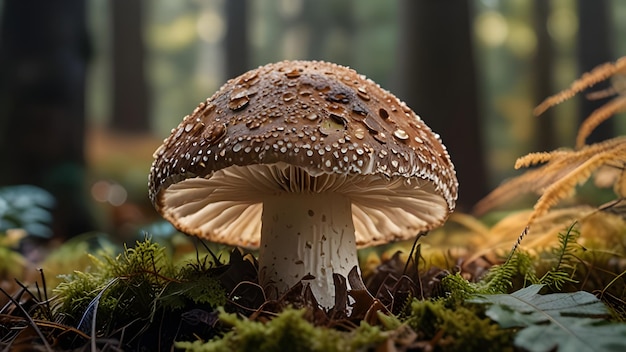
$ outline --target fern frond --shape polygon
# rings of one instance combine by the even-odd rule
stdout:
[[[523,252],[518,254],[518,266],[519,274],[523,275],[524,281],[524,287],[530,284],[536,284],[540,283],[540,279],[537,277],[536,268],[536,258],[528,253],[527,252]]]
[[[555,159],[558,159],[566,155],[570,154],[570,152],[566,150],[557,150],[550,152],[540,152],[530,153],[517,159],[513,168],[518,169],[528,167],[539,164],[545,163]]]
[[[575,247],[580,234],[576,227],[578,222],[574,222],[564,231],[559,232],[558,236],[559,244],[552,251],[556,261],[554,266],[544,274],[540,280],[540,282],[554,288],[558,291],[560,291],[563,285],[567,282],[575,283],[577,281],[573,278],[577,264],[575,261],[575,250],[580,247]]]
[[[518,240],[511,250],[507,259],[503,264],[493,266],[485,277],[481,282],[484,286],[479,286],[478,290],[482,293],[504,293],[511,287],[514,277],[523,278],[524,286],[528,284],[545,284],[558,290],[567,282],[576,282],[573,278],[577,267],[575,251],[580,248],[577,241],[580,236],[580,232],[576,229],[577,223],[575,220],[565,231],[560,231],[558,235],[558,244],[553,247],[551,251],[554,259],[554,265],[540,278],[537,277],[536,270],[536,263],[537,258],[532,256],[526,252],[518,250],[522,238],[527,234],[528,227],[519,237]]]
[[[580,232],[576,228],[577,222],[572,223],[565,231],[559,232],[558,237],[559,242],[559,246],[552,251],[555,256],[557,260],[555,265],[554,270],[557,271],[570,264],[567,263],[573,256],[574,249],[572,247],[580,236]]]
[[[626,162],[626,143],[620,143],[615,149],[609,150],[603,153],[593,155],[586,161],[582,164],[578,166],[564,177],[555,182],[545,189],[542,195],[536,203],[532,214],[528,222],[530,225],[536,217],[543,214],[560,201],[575,193],[575,187],[587,181],[593,172],[601,166],[619,159]]]
[[[578,172],[571,173],[569,176],[549,186],[535,204],[533,208],[534,210],[531,214],[528,221],[528,227],[532,224],[536,218],[546,213],[551,208],[557,204],[562,200],[575,194],[575,187],[579,184],[583,183],[590,176],[591,170],[589,165],[583,165]],[[596,160],[590,160],[590,162],[595,163],[598,161]]]
[[[606,63],[599,66],[587,73],[583,74],[581,78],[573,82],[568,89],[562,91],[546,99],[534,109],[534,114],[538,116],[544,112],[549,108],[558,104],[572,97],[583,90],[609,78],[614,75],[623,72],[626,68],[626,56],[618,60],[614,63]]]
[[[542,195],[535,206],[536,217],[542,214],[563,199],[572,194],[579,183],[583,183],[590,177],[592,172],[604,165],[623,168],[626,163],[626,137],[617,137],[606,141],[584,146],[578,150],[570,150],[562,149],[547,153],[532,153],[519,159],[517,165],[522,166],[545,162],[545,164],[535,169],[531,170],[504,183],[497,188],[476,204],[474,213],[483,214],[489,210],[506,203],[524,194],[534,192]]]
[[[519,237],[520,229],[524,229],[532,210],[524,210],[522,211],[512,212],[491,227],[489,231],[482,241],[477,244],[476,248],[472,251],[472,255],[465,259],[462,267],[469,267],[473,265],[482,258],[488,258],[489,263],[496,263],[507,257],[511,252],[511,243],[515,242]],[[530,256],[553,247],[556,242],[554,234],[578,219],[585,218],[586,215],[596,211],[595,208],[588,206],[579,206],[555,209],[535,220],[533,224],[533,231],[529,234],[529,238],[525,239],[524,249]]]
[[[478,291],[482,294],[491,294],[506,293],[512,286],[513,277],[520,275],[524,278],[524,281],[537,284],[538,280],[535,274],[533,260],[531,256],[527,253],[522,251],[514,251],[502,265],[494,265],[489,271],[483,280],[479,284]]]
[[[512,286],[512,279],[517,271],[517,261],[516,256],[513,256],[503,264],[494,266],[490,270],[484,280],[486,285],[479,290],[481,293],[490,294],[506,293]]]
[[[586,139],[596,127],[617,113],[626,111],[626,95],[621,95],[598,108],[590,115],[585,119],[579,129],[576,139],[576,148],[579,149],[583,147]]]

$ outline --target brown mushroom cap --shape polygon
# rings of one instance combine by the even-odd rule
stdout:
[[[455,207],[458,185],[453,165],[438,136],[405,104],[370,80],[351,69],[331,63],[316,61],[285,61],[257,68],[229,81],[185,118],[155,153],[149,177],[149,196],[158,211],[179,230],[216,242],[253,248],[259,245],[263,196],[284,192],[338,192],[351,198],[357,246],[362,247],[411,238],[419,232],[440,226]]]

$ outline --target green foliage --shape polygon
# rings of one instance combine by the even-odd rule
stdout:
[[[115,257],[104,255],[102,259],[91,256],[94,268],[91,272],[76,272],[65,277],[65,282],[60,283],[55,290],[61,301],[59,307],[59,313],[69,318],[74,325],[86,315],[95,314],[86,310],[94,299],[98,296],[98,321],[102,322],[109,321],[111,316],[115,316],[118,321],[146,315],[152,308],[152,301],[158,289],[160,282],[165,279],[167,274],[171,274],[171,264],[166,261],[163,255],[163,248],[147,240],[142,242],[137,242],[136,248],[125,248],[123,253]],[[101,294],[104,287],[108,287],[108,293]],[[108,284],[114,279],[119,281],[111,285]]]
[[[494,265],[490,270],[482,282],[484,285],[481,291],[487,293],[503,293],[508,291],[512,285],[512,278],[517,272],[518,266],[517,264],[519,256],[519,252],[517,252],[512,256],[502,265]]]
[[[576,283],[573,278],[578,263],[576,253],[582,247],[576,242],[580,235],[575,222],[564,231],[558,233],[558,245],[545,253],[539,258],[517,248],[502,265],[494,265],[480,282],[477,288],[478,293],[489,294],[505,293],[515,287],[525,287],[529,284],[544,284],[557,291],[561,290],[565,282]],[[537,259],[554,263],[540,279],[537,275]],[[516,279],[521,279],[518,285],[514,285]]]
[[[108,265],[103,266],[109,276],[114,277],[124,277],[131,278],[138,276],[144,281],[159,286],[163,280],[170,281],[166,278],[174,277],[175,271],[174,264],[169,260],[165,254],[165,248],[148,239],[136,242],[134,248],[125,247],[123,253],[114,258],[110,256],[105,256],[104,259]]]
[[[354,351],[373,346],[385,340],[386,336],[379,328],[363,323],[357,328],[350,332],[343,332],[338,330],[322,327],[315,327],[304,318],[305,311],[288,308],[266,323],[245,319],[241,319],[235,314],[225,313],[221,308],[220,321],[225,324],[231,325],[232,329],[226,333],[223,337],[206,342],[198,341],[176,343],[176,347],[191,351],[201,352],[220,351],[316,351]]]
[[[486,315],[498,322],[503,329],[519,328],[514,340],[515,346],[530,351],[550,351],[556,349],[566,351],[622,351],[626,349],[626,324],[609,324],[605,322],[610,313],[606,306],[592,294],[581,291],[570,293],[560,293],[544,295],[538,293],[544,285],[533,285],[510,294],[501,294],[477,296],[470,302],[492,305],[486,310]]]
[[[192,271],[187,268],[177,269],[169,258],[165,254],[165,248],[147,239],[136,243],[135,248],[127,248],[118,256],[105,255],[100,259],[92,255],[93,269],[88,272],[75,272],[64,277],[64,281],[57,286],[55,291],[57,295],[55,309],[59,316],[64,317],[64,323],[82,328],[90,327],[89,320],[96,313],[96,324],[99,331],[111,331],[133,321],[152,321],[157,310],[165,309],[171,311],[185,306],[186,301],[201,304],[208,304],[214,307],[225,303],[225,294],[217,279],[202,271]],[[206,267],[198,265],[194,268],[201,269]]]
[[[50,224],[53,219],[49,209],[54,206],[55,201],[52,195],[41,188],[29,185],[19,185],[15,186],[0,187],[0,279],[6,278],[10,279],[22,276],[22,272],[28,265],[26,258],[19,253],[18,248],[21,240],[28,235],[43,237],[48,237],[52,235]]]
[[[626,346],[626,324],[608,324],[610,313],[607,307],[593,295],[583,291],[545,295],[538,295],[539,291],[543,286],[553,291],[562,291],[564,283],[574,283],[582,247],[576,242],[580,235],[575,223],[558,234],[558,245],[548,251],[542,252],[535,256],[518,250],[512,254],[506,262],[501,265],[492,267],[486,277],[476,283],[470,283],[458,274],[443,277],[442,284],[448,295],[444,301],[447,307],[457,307],[458,313],[468,303],[491,303],[485,314],[494,321],[498,322],[502,330],[515,335],[515,346],[528,351],[549,351],[556,347],[561,350],[610,351],[622,351]],[[424,312],[413,311],[413,315],[422,317],[419,324],[413,324],[414,329],[420,326],[437,326],[437,320],[432,317],[438,314],[443,317],[446,311],[432,307],[432,302],[424,302]],[[549,268],[539,279],[536,272],[542,266],[538,263],[549,263]],[[456,317],[462,321],[480,316],[480,311],[465,317]],[[524,288],[511,294],[505,294],[510,290],[520,287]],[[472,327],[473,331],[484,331],[484,328]],[[450,319],[453,323],[460,320]],[[481,298],[469,298],[473,295]]]
[[[510,344],[510,332],[500,329],[497,324],[482,315],[480,310],[460,305],[449,307],[444,300],[416,300],[412,302],[410,316],[405,322],[420,335],[420,340],[431,340],[440,339],[438,345],[447,351],[504,351]]]
[[[57,286],[54,291],[58,296],[56,303],[57,312],[67,321],[78,322],[90,303],[107,284],[107,277],[96,270],[94,273],[77,271],[71,274],[62,276],[64,281]],[[94,265],[101,265],[101,262],[92,257],[94,260]],[[102,306],[110,307],[110,304],[103,304]]]
[[[521,277],[523,281],[521,285],[522,287],[529,283],[538,283],[539,280],[536,275],[533,259],[528,253],[517,250],[501,265],[494,265],[489,271],[483,280],[479,283],[478,292],[486,294],[507,293],[513,286],[513,282],[516,277]]]
[[[444,289],[448,294],[446,299],[453,305],[460,304],[475,294],[479,293],[479,287],[476,283],[471,283],[465,279],[458,273],[454,274],[445,276],[442,280],[442,285]]]
[[[576,243],[577,239],[580,237],[580,233],[575,227],[577,223],[573,223],[565,232],[561,232],[558,234],[559,246],[552,249],[552,254],[556,261],[555,265],[541,277],[540,282],[558,291],[562,289],[564,283],[569,282],[577,282],[572,278],[576,270],[576,259],[575,252],[582,247]]]
[[[377,316],[359,326],[346,331],[326,326],[315,326],[308,319],[307,310],[285,309],[268,320],[268,312],[251,319],[225,312],[223,306],[227,304],[226,293],[213,274],[224,270],[212,271],[214,264],[208,256],[181,267],[174,266],[164,246],[145,240],[115,256],[108,254],[91,257],[92,269],[67,275],[64,282],[57,287],[56,317],[62,317],[59,322],[99,336],[111,336],[120,331],[133,336],[148,330],[161,332],[173,327],[154,326],[170,319],[170,324],[177,328],[177,347],[191,351],[282,351],[353,351],[395,346],[398,350],[430,347],[435,350],[458,351],[506,351],[515,348],[542,351],[555,347],[554,341],[559,341],[559,347],[569,348],[578,339],[590,340],[590,336],[614,336],[592,346],[596,350],[612,350],[603,344],[613,344],[622,347],[620,340],[626,341],[624,325],[607,324],[608,312],[606,307],[592,295],[579,292],[569,295],[537,295],[539,286],[561,291],[564,278],[569,278],[576,274],[578,233],[573,225],[559,235],[559,244],[553,249],[534,256],[519,250],[515,251],[505,263],[491,268],[487,276],[478,282],[469,282],[459,274],[443,276],[440,287],[445,294],[443,298],[425,300],[409,299],[398,316],[378,312]],[[196,307],[214,314],[216,306],[220,312],[218,324],[203,322],[206,330],[191,331],[192,326],[182,322],[182,314]],[[534,285],[508,295],[507,291],[542,282],[545,286]],[[539,279],[536,271],[546,272],[540,267],[551,269]]]
[[[48,237],[53,234],[49,226],[52,220],[52,216],[49,210],[55,205],[55,200],[51,194],[44,190],[38,187],[29,185],[19,185],[15,186],[0,187],[0,232],[4,232],[13,228],[19,228],[23,229],[30,235],[41,237]]]
[[[180,271],[178,280],[167,283],[159,297],[161,304],[167,309],[174,310],[183,308],[190,302],[197,304],[208,304],[212,306],[223,306],[226,302],[226,294],[224,289],[216,279],[201,271],[189,270],[184,269]]]

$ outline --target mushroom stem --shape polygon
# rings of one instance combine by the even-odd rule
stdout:
[[[352,268],[358,265],[355,236],[350,199],[342,195],[331,193],[281,193],[264,200],[263,206],[261,240],[259,259],[259,280],[270,298],[277,298],[309,273],[315,277],[310,283],[312,292],[322,307],[331,308],[334,304],[335,289],[332,275],[336,273],[346,277]]]

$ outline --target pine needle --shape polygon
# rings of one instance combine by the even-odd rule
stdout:
[[[43,333],[35,321],[25,309],[22,304],[13,298],[10,294],[0,287],[0,292],[6,296],[17,309],[19,309],[28,322],[40,339],[46,351],[52,352],[53,350]]]

